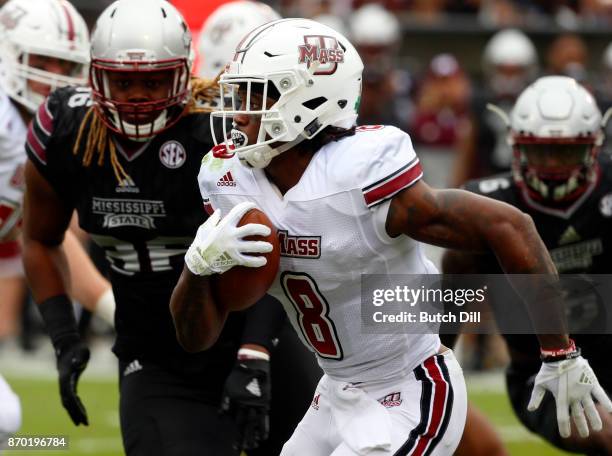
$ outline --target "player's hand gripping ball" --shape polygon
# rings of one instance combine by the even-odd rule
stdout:
[[[238,222],[238,227],[250,224],[261,224],[270,228],[270,234],[266,236],[248,236],[243,239],[250,241],[266,241],[272,244],[272,251],[263,254],[267,261],[265,265],[260,267],[235,266],[224,273],[212,277],[213,293],[217,302],[221,303],[231,310],[242,310],[254,304],[263,297],[273,283],[278,272],[280,259],[280,249],[276,229],[265,213],[255,208],[248,211]]]
[[[216,302],[229,310],[242,310],[254,304],[265,294],[275,279],[279,267],[280,251],[276,230],[269,218],[251,202],[244,202],[237,205],[222,219],[219,209],[200,227],[192,244],[185,255],[186,265],[193,274],[210,277],[212,291]]]

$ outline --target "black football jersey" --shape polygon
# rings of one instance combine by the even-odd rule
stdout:
[[[522,191],[515,183],[510,172],[468,182],[465,186],[467,190],[511,204],[532,217],[539,233],[550,253],[559,273],[574,274],[584,273],[593,274],[605,274],[612,273],[612,162],[609,156],[603,154],[599,157],[600,179],[582,197],[566,210],[555,210],[541,206],[524,195]],[[583,319],[574,323],[587,328],[596,328],[602,312],[606,312],[605,304],[597,296],[582,296],[575,302],[569,302],[571,319]],[[608,345],[612,343],[612,335],[577,335],[572,336],[594,368],[607,369],[607,362],[601,349],[601,344]],[[510,347],[519,352],[532,354],[539,353],[537,340],[534,336],[512,335],[504,335]],[[489,274],[502,273],[501,269],[493,255],[485,255],[483,259],[481,272]],[[524,317],[529,318],[525,308]]]
[[[114,350],[121,358],[140,357],[169,360],[179,364],[188,359],[203,367],[202,359],[213,358],[216,350],[239,342],[242,323],[241,314],[232,314],[216,348],[197,355],[188,355],[178,345],[169,309],[169,299],[184,264],[184,255],[200,224],[206,220],[197,180],[201,159],[212,147],[208,114],[185,115],[179,122],[130,153],[116,140],[117,158],[129,178],[122,177],[121,185],[111,164],[110,152],[106,149],[103,164],[98,165],[98,155],[94,156],[89,166],[83,166],[83,156],[89,129],[83,132],[79,150],[74,155],[73,148],[83,119],[92,103],[89,90],[82,88],[63,88],[52,93],[38,112],[29,129],[27,147],[29,158],[65,203],[77,210],[80,225],[105,252],[111,271],[111,280],[117,304],[115,321],[117,336]],[[224,356],[231,361],[233,357]]]

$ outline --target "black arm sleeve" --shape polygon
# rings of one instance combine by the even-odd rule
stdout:
[[[253,306],[246,311],[246,319],[241,344],[255,344],[260,345],[271,351],[274,339],[276,339],[287,317],[285,312],[280,302],[271,296],[267,294]]]

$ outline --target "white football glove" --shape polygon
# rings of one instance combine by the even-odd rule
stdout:
[[[556,404],[557,417],[559,432],[562,437],[567,438],[571,435],[571,431],[569,411],[570,411],[579,434],[583,438],[588,437],[589,431],[585,414],[593,430],[598,431],[602,429],[602,422],[591,396],[591,394],[608,413],[612,412],[612,403],[598,381],[588,362],[581,355],[575,358],[559,361],[543,363],[541,368],[535,379],[535,384],[528,407],[528,411],[534,411],[539,407],[547,389],[553,394]]]
[[[250,223],[239,227],[237,225],[243,216],[250,210],[257,207],[253,202],[242,202],[234,207],[225,217],[221,218],[221,213],[218,208],[199,228],[195,238],[185,255],[185,262],[189,270],[195,275],[204,276],[223,273],[235,266],[262,267],[267,263],[267,259],[263,256],[245,255],[245,253],[267,253],[273,250],[272,244],[266,241],[247,241],[242,238],[249,236],[268,236],[271,232],[270,228],[266,225]]]

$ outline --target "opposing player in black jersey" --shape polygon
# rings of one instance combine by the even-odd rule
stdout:
[[[121,427],[126,454],[147,456],[236,455],[265,439],[270,398],[270,351],[275,356],[273,341],[285,315],[278,304],[268,298],[245,313],[233,314],[216,346],[198,355],[186,354],[178,344],[168,306],[170,294],[183,267],[183,257],[195,231],[206,218],[196,181],[201,158],[211,147],[208,114],[202,113],[202,105],[218,95],[210,83],[191,79],[191,37],[181,15],[164,0],[118,0],[101,14],[92,37],[90,88],[64,88],[51,93],[39,111],[28,133],[24,225],[24,259],[28,278],[56,350],[62,401],[75,424],[88,424],[87,414],[75,388],[90,354],[78,336],[70,302],[66,298],[65,263],[60,245],[73,209],[77,210],[81,227],[105,250],[117,303],[116,320],[117,337],[113,349],[119,359]],[[290,335],[278,343],[293,355],[293,364],[275,365],[300,379],[277,379],[279,406],[272,408],[272,436],[276,429],[286,430],[257,451],[266,455],[277,453],[311,399],[310,394],[319,377],[309,357],[302,359],[296,338]],[[222,399],[228,414],[217,414]]]
[[[574,80],[568,77],[548,76],[539,79],[521,94],[513,109],[510,122],[510,141],[515,149],[512,172],[467,182],[466,189],[511,204],[531,216],[560,273],[612,273],[612,162],[608,154],[598,154],[603,138],[601,114],[592,96]],[[541,361],[536,337],[532,335],[504,335],[511,355],[511,363],[506,372],[508,392],[515,412],[524,425],[558,447],[566,450],[594,455],[612,454],[612,417],[598,406],[604,429],[583,438],[576,433],[563,439],[557,426],[557,413],[552,397],[546,395],[537,411],[527,412],[527,405],[535,406],[537,402],[530,403],[530,395]],[[612,344],[612,335],[577,335],[573,337],[594,370],[602,386],[609,394],[612,390],[612,369],[606,347]],[[502,271],[494,255],[477,255],[447,250],[443,260],[443,270],[447,273],[494,273]],[[603,310],[602,303],[594,296],[583,296],[576,302],[570,301],[573,318],[582,318],[580,325],[587,328],[597,324]]]

